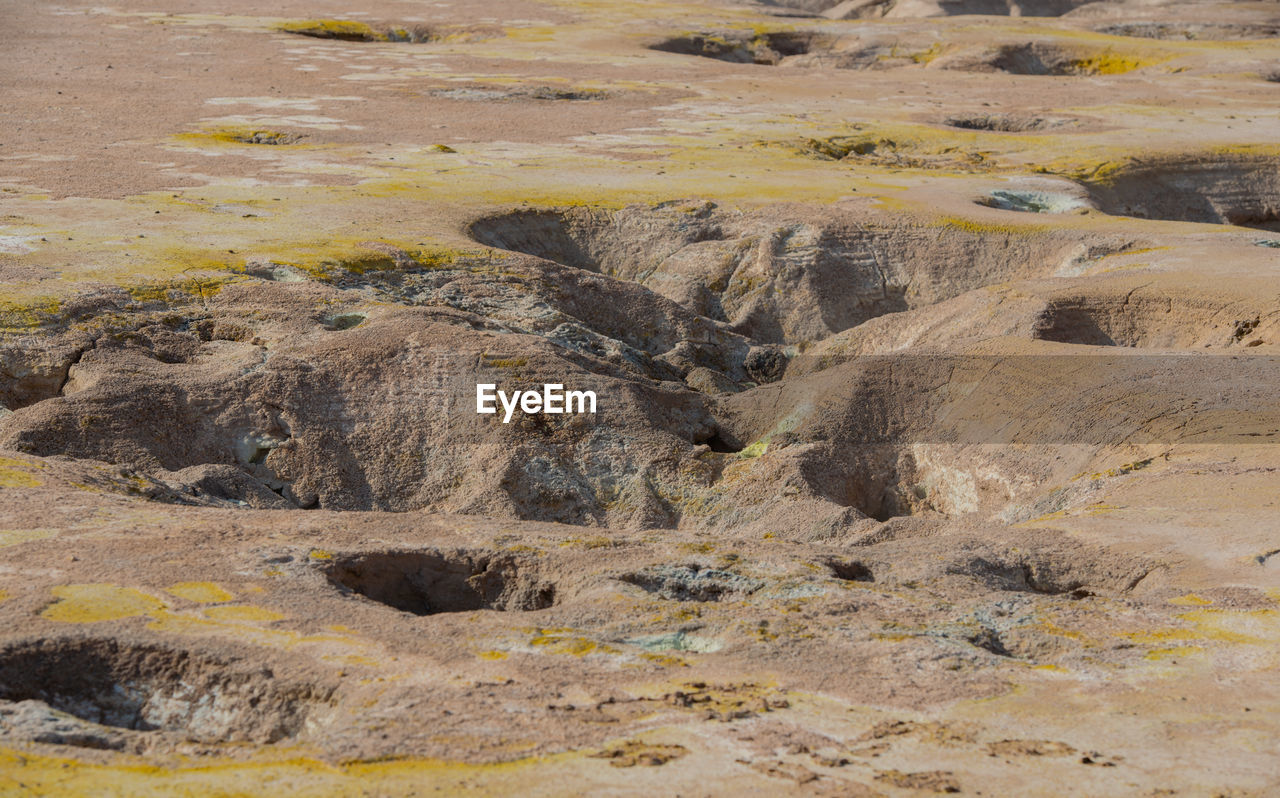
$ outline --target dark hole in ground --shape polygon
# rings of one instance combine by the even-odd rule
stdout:
[[[886,493],[879,506],[865,505],[859,508],[875,521],[886,522],[893,518],[907,516],[912,514],[911,507],[900,504],[895,494]]]
[[[1000,114],[977,114],[964,116],[955,116],[947,118],[944,123],[949,126],[961,129],[1000,132],[1022,132],[1040,130],[1048,127],[1051,123],[1040,117],[1025,117]]]
[[[770,383],[775,382],[781,378],[785,372],[788,361],[784,351],[776,347],[767,347],[759,346],[750,348],[745,358],[743,366],[750,377],[758,383]]]
[[[479,243],[497,248],[520,252],[569,266],[595,272],[602,271],[597,256],[594,252],[593,218],[578,220],[558,211],[519,211],[504,215],[477,220],[468,229],[469,236]]]
[[[1229,213],[1226,217],[1226,222],[1232,225],[1257,229],[1273,232],[1280,232],[1280,210],[1268,208],[1254,213]]]
[[[1052,303],[1038,322],[1033,334],[1037,339],[1049,341],[1096,346],[1117,346],[1117,342],[1103,327],[1099,315],[1094,309],[1080,304],[1064,303]]]
[[[948,572],[970,576],[987,587],[998,590],[1035,593],[1079,599],[1096,595],[1085,584],[1085,575],[1091,576],[1102,584],[1123,590],[1132,580],[1125,580],[1124,575],[1107,573],[1106,569],[1095,564],[1045,561],[1033,564],[1004,562],[980,556],[949,566]],[[1075,575],[1076,569],[1084,573]]]
[[[1136,68],[1142,64],[1137,59],[1129,59],[1107,52],[1092,57],[1070,49],[1047,43],[1034,43],[1002,46],[988,64],[995,69],[1012,74],[1034,76],[1056,76],[1110,74],[1119,74]]]
[[[824,563],[833,576],[844,581],[869,582],[875,582],[871,569],[861,562],[852,560],[837,559],[833,558]]]
[[[713,602],[728,597],[742,597],[751,594],[763,587],[764,582],[727,571],[708,568],[695,564],[680,566],[658,565],[620,576],[620,580],[661,598],[682,601]]]
[[[707,33],[688,34],[668,39],[652,45],[651,49],[666,52],[704,57],[734,63],[769,65],[776,65],[784,58],[808,53],[816,47],[827,46],[829,37],[803,32],[782,32],[762,33],[752,36],[736,33]]]
[[[1134,160],[1100,178],[1085,182],[1098,208],[1109,214],[1173,221],[1228,224],[1280,232],[1280,159],[1243,152],[1239,154],[1206,153],[1142,161]]]
[[[234,137],[239,143],[275,146],[282,146],[296,143],[301,139],[300,135],[278,131],[264,130],[259,130]]]
[[[184,650],[145,645],[131,645],[108,639],[80,639],[72,640],[40,640],[11,644],[0,652],[0,698],[11,701],[34,700],[91,723],[137,731],[175,731],[202,742],[247,741],[269,743],[297,735],[312,707],[327,701],[332,691],[283,681],[268,667],[257,667]]]
[[[1004,642],[995,630],[985,626],[967,638],[969,643],[998,656],[1012,658],[1016,655],[1009,651]]]
[[[544,609],[553,605],[556,599],[555,585],[538,579],[531,562],[509,555],[494,555],[487,552],[441,552],[429,550],[379,552],[356,554],[338,558],[326,570],[331,583],[385,605],[420,616],[487,609],[503,611],[524,611]]]
[[[1173,347],[1229,346],[1244,343],[1252,338],[1262,323],[1262,315],[1241,313],[1242,318],[1223,319],[1214,303],[1185,298],[1172,299],[1162,294],[1120,293],[1103,296],[1063,296],[1049,301],[1033,326],[1033,334],[1037,339],[1073,344],[1146,348]]]
[[[697,443],[704,443],[709,446],[712,451],[718,453],[737,453],[743,450],[743,445],[724,433],[723,431],[718,430],[711,437],[703,441],[697,441]]]
[[[773,382],[786,373],[789,357],[776,345],[815,340],[858,325],[874,317],[936,303],[978,287],[1058,268],[1065,254],[1079,244],[1047,237],[1032,240],[1014,236],[993,236],[949,226],[939,231],[875,228],[845,223],[813,226],[794,216],[730,214],[711,203],[681,201],[613,209],[594,207],[520,210],[478,218],[466,230],[476,242],[636,283],[702,316],[730,323],[732,330],[760,344],[742,364],[753,382]],[[894,142],[861,135],[809,141],[817,156],[834,160],[895,149]],[[797,274],[787,263],[791,241],[814,235],[813,263]],[[638,349],[648,345],[625,329],[604,330]],[[944,245],[950,255],[940,259],[938,252]]]
[[[284,32],[305,37],[353,42],[383,42],[422,43],[436,41],[442,38],[440,34],[421,26],[402,27],[398,26],[373,26],[363,22],[348,20],[308,20],[297,22],[289,22],[279,25],[277,29]]]
[[[325,325],[326,329],[334,331],[343,331],[352,329],[363,323],[367,317],[365,313],[349,313],[335,316],[330,318]]]

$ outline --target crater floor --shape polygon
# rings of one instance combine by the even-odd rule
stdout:
[[[467,1],[125,3],[9,3],[0,35],[6,95],[0,128],[0,795],[414,795],[465,790],[481,794],[1269,796],[1280,792],[1280,398],[1280,16],[1274,3],[1043,0]],[[531,391],[548,382],[598,395],[595,414],[476,415],[476,384]]]

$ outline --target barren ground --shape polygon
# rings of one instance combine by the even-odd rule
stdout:
[[[1121,0],[778,0],[756,3],[556,0],[297,2],[126,0],[105,6],[0,0],[0,795],[666,795],[1270,796],[1280,784],[1280,26],[1276,4]],[[599,394],[595,415],[480,417],[472,411],[477,382],[515,389],[557,383]]]

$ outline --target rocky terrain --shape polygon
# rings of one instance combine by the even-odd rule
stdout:
[[[109,6],[7,2],[0,34],[6,94],[0,140],[0,795],[709,795],[1268,796],[1280,789],[1280,12],[1274,2],[903,0],[341,2],[124,0]],[[477,415],[476,384],[531,391],[549,382],[598,395],[596,413]]]

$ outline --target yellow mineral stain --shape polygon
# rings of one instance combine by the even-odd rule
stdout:
[[[8,457],[0,457],[0,468],[19,468],[27,470],[36,470],[43,469],[47,466],[41,463],[35,463]]]
[[[1190,640],[1202,640],[1203,636],[1194,630],[1181,628],[1169,628],[1145,632],[1137,632],[1127,633],[1123,636],[1130,638],[1135,644],[1154,645],[1173,641]]]
[[[1184,641],[1212,641],[1250,645],[1270,645],[1280,640],[1280,611],[1272,609],[1244,610],[1229,610],[1214,608],[1203,608],[1180,614],[1178,618],[1190,626],[1129,633],[1124,635],[1136,643],[1167,648],[1169,643]]]
[[[642,659],[666,667],[688,667],[689,663],[685,660],[676,656],[664,654],[645,652],[640,655]]]
[[[1204,598],[1193,593],[1188,594],[1168,600],[1168,603],[1180,606],[1204,606],[1212,604],[1212,601]]]
[[[1110,75],[1121,74],[1160,62],[1154,59],[1146,59],[1109,53],[1097,53],[1080,57],[1071,62],[1072,71],[1078,74],[1093,75]]]
[[[43,528],[33,529],[14,529],[0,530],[0,548],[48,538],[56,536],[59,530]]]
[[[1084,642],[1089,642],[1080,632],[1063,627],[1048,619],[1043,619],[1039,625],[1046,633]]]
[[[333,765],[296,755],[255,761],[220,760],[213,764],[166,767],[138,764],[132,759],[110,764],[91,763],[0,748],[0,773],[5,775],[4,783],[22,784],[24,794],[75,796],[140,796],[161,794],[183,798],[258,796],[266,794],[288,794],[318,798],[366,793],[372,784],[378,794],[411,794],[426,785],[452,792],[465,786],[469,795],[514,795],[536,772],[549,779],[548,766],[590,762],[577,752],[544,757],[528,757],[510,762],[478,765],[429,759],[384,760]]]
[[[175,136],[175,140],[187,143],[214,142],[228,144],[283,146],[297,145],[297,137],[291,134],[276,130],[243,126],[226,125],[207,129],[199,132],[180,133]]]
[[[0,457],[0,488],[15,488],[36,487],[42,485],[43,481],[34,476],[31,472],[35,471],[44,466],[12,458]]]
[[[311,19],[305,20],[283,22],[275,27],[279,31],[321,38],[362,41],[385,41],[388,37],[362,22],[348,20],[328,19]]]
[[[185,582],[172,585],[165,590],[174,596],[198,603],[214,603],[232,601],[236,596],[212,582]]]
[[[1228,610],[1205,608],[1181,614],[1178,618],[1193,624],[1201,637],[1212,640],[1248,644],[1273,644],[1280,640],[1280,611],[1270,609],[1248,610]]]
[[[284,619],[286,615],[264,608],[250,605],[213,606],[204,610],[204,615],[212,620],[231,621],[262,622],[270,622]]]
[[[493,661],[508,659],[508,654],[505,652],[497,650],[491,650],[489,651],[480,652],[477,656],[481,659]]]
[[[231,637],[242,643],[278,649],[290,649],[301,646],[321,646],[329,657],[363,657],[370,654],[370,646],[363,641],[350,637],[333,634],[304,635],[294,630],[262,627],[260,623],[285,617],[262,608],[250,607],[211,607],[199,613],[160,611],[151,614],[152,621],[146,628],[170,634],[183,635]],[[251,610],[242,617],[234,610]],[[207,617],[220,614],[227,616],[219,618]]]
[[[37,487],[43,484],[41,480],[29,474],[12,469],[0,469],[0,487],[9,488]]]
[[[50,620],[73,623],[91,623],[140,616],[163,609],[165,605],[161,600],[137,590],[106,583],[65,585],[52,588],[52,592],[59,600],[44,610],[42,616]]]
[[[584,656],[603,648],[593,641],[580,637],[545,635],[535,636],[530,641],[530,645],[540,647],[549,653],[561,655]]]
[[[1168,648],[1152,649],[1145,655],[1145,659],[1151,661],[1158,661],[1171,659],[1179,657],[1186,657],[1204,650],[1202,646],[1182,646]]]
[[[347,655],[333,655],[320,657],[324,660],[346,665],[354,665],[370,667],[375,667],[381,665],[382,661],[372,657],[360,655],[345,654]]]

